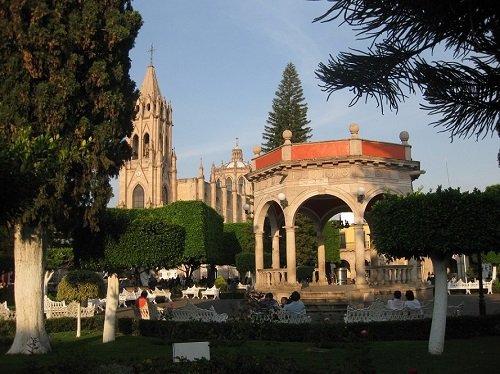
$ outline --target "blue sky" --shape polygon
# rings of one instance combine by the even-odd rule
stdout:
[[[149,48],[154,45],[153,61],[163,97],[172,103],[174,123],[173,142],[178,158],[178,178],[197,176],[201,158],[207,178],[212,163],[228,162],[237,137],[246,160],[251,161],[253,145],[262,144],[262,133],[286,64],[292,62],[296,67],[303,86],[314,141],[349,138],[349,123],[359,123],[361,138],[399,143],[399,133],[404,130],[409,132],[413,159],[421,162],[421,168],[427,172],[414,182],[414,189],[421,187],[427,191],[440,185],[458,187],[465,191],[500,183],[500,170],[497,165],[497,154],[500,143],[497,134],[478,141],[474,138],[450,140],[449,135],[427,124],[436,119],[419,109],[420,98],[412,96],[400,106],[398,113],[388,112],[382,113],[373,101],[361,101],[353,107],[348,107],[352,96],[348,90],[335,93],[329,99],[319,86],[320,82],[314,75],[320,61],[326,63],[330,54],[334,56],[350,48],[365,49],[366,42],[356,41],[354,32],[348,27],[332,22],[322,24],[312,22],[314,18],[323,14],[331,4],[325,1],[277,0],[167,0],[133,0],[133,7],[141,13],[144,22],[130,56],[132,61],[131,76],[139,88],[150,60]],[[117,182],[113,180],[114,194],[118,195]],[[117,206],[116,196],[110,202],[109,206]]]

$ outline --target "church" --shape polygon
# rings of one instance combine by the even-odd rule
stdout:
[[[246,208],[251,203],[250,199],[253,195],[251,183],[246,180],[245,175],[251,171],[251,165],[243,159],[242,149],[236,144],[231,153],[231,160],[226,163],[222,162],[217,168],[213,162],[207,182],[201,160],[198,176],[187,178],[177,178],[177,158],[173,144],[173,107],[162,95],[153,64],[151,63],[147,68],[136,105],[136,116],[133,122],[133,132],[128,140],[132,149],[132,157],[121,169],[119,175],[119,187],[118,208],[149,208],[160,207],[181,200],[201,200],[224,217],[224,222],[245,222],[247,218]]]

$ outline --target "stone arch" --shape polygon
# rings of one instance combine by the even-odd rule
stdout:
[[[144,191],[143,187],[139,184],[137,184],[133,191],[132,196],[132,208],[135,208],[140,209],[144,208],[145,204],[144,199],[145,201]]]
[[[143,156],[144,158],[148,158],[149,157],[150,139],[149,133],[146,132],[143,137]]]
[[[132,159],[138,159],[139,151],[139,136],[136,134],[134,134],[132,138]]]

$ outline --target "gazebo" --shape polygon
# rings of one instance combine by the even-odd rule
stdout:
[[[354,219],[354,267],[351,271],[356,289],[366,288],[371,284],[381,284],[396,282],[417,284],[422,281],[417,262],[395,265],[390,265],[377,260],[376,250],[366,248],[363,228],[366,224],[365,214],[375,202],[387,193],[404,194],[412,192],[412,182],[426,171],[420,170],[420,163],[411,159],[411,147],[408,142],[409,135],[405,130],[399,134],[400,144],[361,139],[359,135],[359,125],[353,124],[349,125],[350,138],[315,142],[291,143],[292,133],[288,129],[283,132],[284,144],[263,155],[259,146],[255,146],[251,172],[245,176],[253,184],[254,194],[250,205],[252,210],[255,240],[256,290],[297,289],[299,285],[296,273],[296,248],[295,237],[297,213],[305,214],[315,223],[317,230],[317,286],[327,285],[323,228],[337,213],[352,212]],[[272,264],[270,268],[264,266],[264,226],[269,224],[272,243]],[[286,238],[286,262],[280,264],[280,231],[283,227]]]

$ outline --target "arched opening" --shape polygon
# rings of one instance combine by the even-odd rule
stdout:
[[[140,209],[144,208],[144,190],[141,185],[138,185],[134,188],[133,193],[132,204],[132,208],[139,209]]]
[[[143,141],[143,157],[148,159],[149,155],[150,138],[148,133],[147,132],[144,136]]]
[[[233,222],[233,209],[232,204],[233,200],[232,191],[233,190],[232,186],[232,182],[231,178],[227,178],[225,182],[226,182],[226,192],[227,190],[226,197],[226,214],[225,221],[229,223]]]
[[[139,145],[139,138],[137,134],[133,136],[132,141],[132,159],[134,160],[138,159]]]

